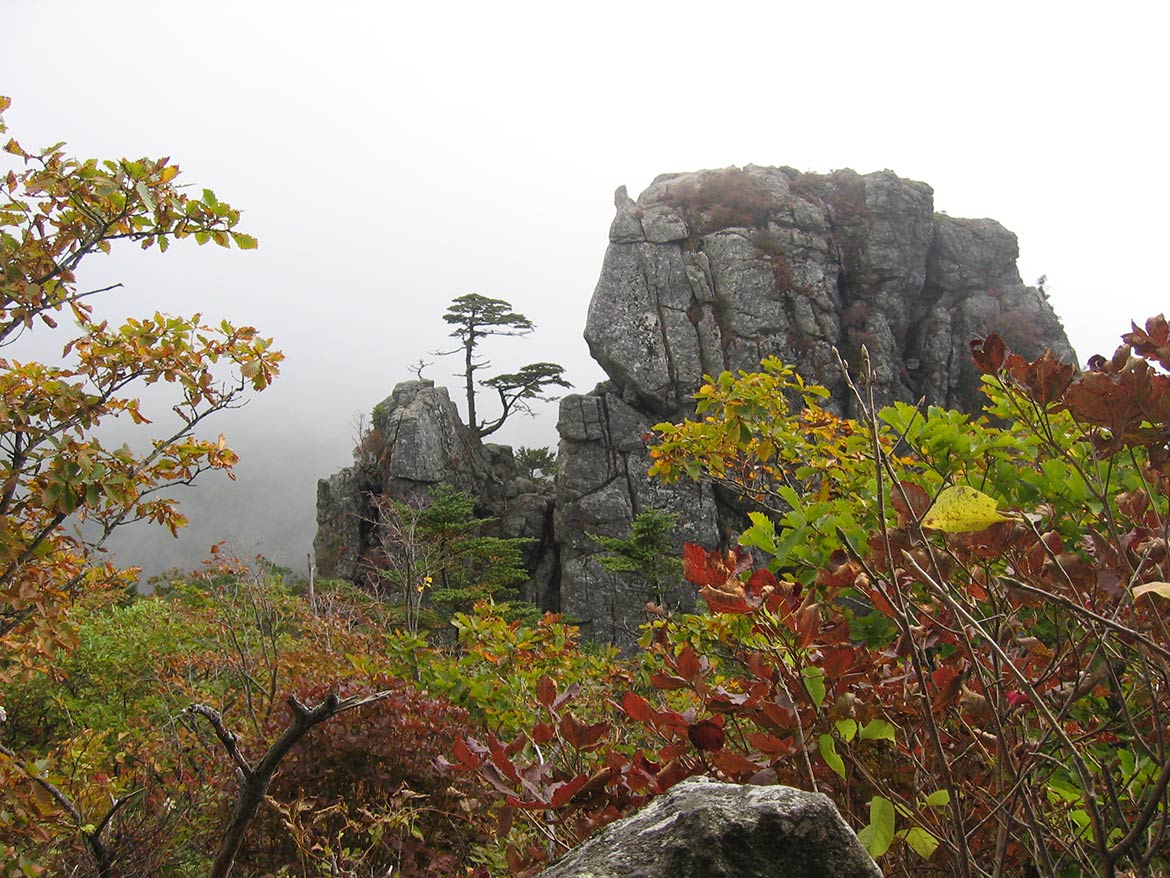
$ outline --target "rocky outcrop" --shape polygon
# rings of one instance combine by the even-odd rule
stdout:
[[[1059,358],[1075,358],[1065,334],[1042,292],[1020,282],[1016,236],[991,219],[963,220],[934,213],[931,187],[884,171],[863,176],[847,170],[825,175],[801,174],[790,168],[750,167],[661,176],[634,202],[621,187],[600,277],[588,311],[584,338],[610,379],[590,393],[568,396],[561,402],[556,534],[561,550],[561,606],[593,638],[628,646],[643,603],[598,563],[589,532],[628,534],[633,515],[651,506],[681,513],[676,536],[715,547],[743,525],[732,506],[692,483],[669,487],[648,483],[642,437],[655,422],[686,418],[704,374],[757,369],[762,358],[774,354],[832,392],[827,406],[847,415],[855,413],[834,350],[855,366],[865,346],[876,374],[875,393],[880,404],[900,399],[971,411],[979,407],[978,379],[968,352],[969,340],[996,330],[1017,352],[1034,357],[1050,346]]]
[[[532,578],[521,591],[529,601],[547,606],[555,604],[559,569],[552,534],[552,488],[525,477],[518,469],[508,446],[481,443],[462,422],[447,390],[426,379],[397,384],[392,394],[374,409],[370,427],[355,450],[355,464],[318,483],[317,532],[314,544],[319,575],[362,582],[369,573],[366,562],[377,543],[375,497],[382,496],[416,504],[426,503],[430,487],[443,482],[477,498],[476,514],[496,518],[493,533],[504,538],[527,537],[530,541],[523,555]]]
[[[818,176],[780,167],[749,167],[660,176],[635,201],[619,188],[607,252],[586,319],[585,340],[610,379],[591,392],[562,399],[555,514],[548,493],[518,474],[508,448],[480,444],[460,422],[446,391],[426,381],[402,383],[375,413],[372,433],[356,465],[319,484],[317,550],[321,573],[359,579],[368,540],[369,496],[383,491],[397,497],[414,496],[442,480],[478,496],[484,514],[498,516],[503,535],[533,537],[527,560],[534,579],[525,593],[545,609],[562,610],[590,639],[630,647],[646,617],[644,588],[601,567],[594,535],[627,537],[635,515],[651,508],[677,514],[673,551],[685,541],[724,546],[743,525],[736,508],[707,487],[688,483],[667,487],[646,477],[650,461],[643,440],[656,422],[687,418],[704,374],[756,369],[764,356],[776,355],[831,391],[830,409],[854,414],[836,352],[855,368],[863,346],[870,355],[878,403],[900,400],[974,411],[980,405],[979,380],[967,351],[970,340],[995,330],[1019,353],[1033,357],[1049,346],[1059,358],[1075,359],[1064,333],[1042,291],[1020,282],[1016,237],[992,219],[958,219],[934,213],[932,188],[885,171],[862,175],[846,170]],[[666,599],[673,608],[689,608],[693,590],[681,584]]]
[[[704,374],[757,368],[762,357],[775,355],[831,390],[840,407],[849,408],[833,347],[855,364],[864,343],[876,372],[879,403],[899,399],[969,410],[980,404],[966,346],[970,339],[996,330],[1022,354],[1038,354],[1048,345],[1061,357],[1073,356],[1061,326],[1041,292],[1020,282],[1016,237],[993,220],[961,220],[934,213],[932,188],[885,171],[862,176],[848,170],[826,175],[801,174],[791,168],[748,167],[658,177],[636,202],[619,188],[609,246],[587,317],[585,336],[592,353],[629,404],[661,417],[685,414]]]
[[[698,780],[682,782],[635,814],[606,827],[601,833],[568,853],[562,860],[540,873],[541,878],[566,878],[583,875],[592,878],[678,878],[683,875],[733,878],[880,878],[881,873],[827,796],[780,786],[759,787],[731,785]]]

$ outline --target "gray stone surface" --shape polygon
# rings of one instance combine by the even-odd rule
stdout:
[[[611,825],[539,874],[543,878],[880,878],[881,873],[827,796],[780,786],[744,786],[689,780],[679,784],[635,814]]]
[[[803,174],[790,168],[752,167],[659,176],[634,202],[622,187],[615,196],[617,214],[585,324],[585,340],[611,380],[591,392],[562,400],[555,533],[561,549],[561,607],[588,637],[629,648],[644,613],[642,595],[598,565],[590,532],[626,536],[634,514],[652,507],[681,513],[675,538],[723,548],[744,523],[732,504],[688,482],[668,488],[645,478],[650,462],[641,439],[656,421],[685,419],[704,374],[757,369],[762,358],[774,354],[832,392],[826,406],[846,415],[856,413],[833,349],[856,367],[864,344],[874,365],[878,403],[900,400],[971,410],[979,406],[979,381],[969,357],[969,340],[997,330],[1019,352],[1033,356],[1050,346],[1060,358],[1076,358],[1044,295],[1022,284],[1016,266],[1017,238],[992,219],[964,220],[934,213],[932,188],[885,171],[862,176],[846,169],[827,175]],[[677,606],[689,606],[684,586]]]
[[[1016,268],[1016,237],[991,219],[963,220],[935,214],[931,187],[883,171],[862,176],[846,169],[829,175],[802,174],[790,168],[752,167],[660,176],[635,202],[619,189],[618,214],[586,322],[585,337],[593,354],[626,399],[647,411],[671,415],[683,411],[705,373],[756,368],[764,356],[775,355],[797,366],[807,378],[825,383],[844,407],[848,404],[832,353],[834,345],[855,362],[864,343],[876,370],[878,401],[907,400],[970,408],[978,403],[963,364],[968,340],[989,331],[1008,329],[1025,348],[1052,346],[1057,356],[1073,356],[1066,337],[1044,296],[1022,284]]]
[[[570,621],[580,624],[583,637],[629,649],[637,640],[639,626],[647,620],[646,604],[652,597],[643,586],[608,571],[595,560],[599,550],[591,534],[627,538],[636,514],[651,509],[678,515],[669,550],[680,556],[683,541],[710,540],[718,528],[718,512],[711,486],[688,483],[668,487],[646,475],[652,462],[643,440],[657,419],[640,412],[615,393],[612,385],[600,385],[593,393],[568,395],[561,400],[554,532],[560,555],[560,609]],[[694,605],[694,588],[680,580],[666,593],[666,610],[691,610]]]

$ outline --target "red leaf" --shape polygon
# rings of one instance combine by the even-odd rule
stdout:
[[[1043,407],[1061,399],[1069,387],[1077,370],[1072,364],[1059,361],[1050,350],[1046,350],[1041,356],[1028,365],[1025,375],[1024,383],[1032,400]]]
[[[553,809],[557,809],[568,803],[590,780],[590,775],[582,774],[567,782],[554,785],[550,804]]]
[[[751,568],[753,563],[751,552],[745,547],[737,546],[727,554],[728,561],[732,565],[735,576]]]
[[[515,813],[515,809],[510,806],[505,806],[500,809],[497,819],[496,838],[502,838],[508,835],[511,830]]]
[[[1155,359],[1165,368],[1170,369],[1170,325],[1163,314],[1147,319],[1144,332],[1132,323],[1133,331],[1122,336],[1123,341],[1131,346],[1136,353],[1148,359]]]
[[[773,701],[765,701],[760,704],[761,718],[761,723],[780,732],[787,732],[794,726],[794,712]]]
[[[505,755],[510,758],[514,756],[522,750],[529,742],[528,736],[522,731],[517,734],[512,742],[508,744],[504,751]]]
[[[680,677],[672,675],[668,675],[661,672],[654,672],[650,678],[651,685],[657,689],[666,691],[684,689],[690,687],[688,681]]]
[[[796,617],[795,628],[801,646],[808,646],[816,636],[820,629],[821,623],[820,605],[815,602],[809,602],[799,610]]]
[[[659,748],[658,757],[665,762],[681,759],[689,755],[693,747],[689,740],[685,740],[665,745]],[[683,728],[684,732],[686,728],[684,724]]]
[[[937,712],[949,707],[957,701],[962,689],[963,675],[959,669],[950,665],[943,665],[935,670],[932,674],[932,681],[938,690],[938,694],[934,701],[932,708]]]
[[[689,738],[697,749],[705,751],[716,751],[724,748],[725,736],[721,724],[713,720],[703,720],[688,727],[687,732]]]
[[[749,701],[750,696],[742,693],[731,693],[720,687],[709,696],[706,703],[707,709],[714,713],[732,714],[739,713],[744,704]]]
[[[681,735],[687,729],[690,723],[682,714],[672,710],[656,711],[653,718],[653,725],[660,731],[664,731],[670,728]],[[687,711],[693,714],[693,709]]]
[[[698,586],[723,584],[729,577],[729,570],[724,562],[722,554],[718,552],[709,552],[701,546],[693,543],[686,543],[683,547],[683,568],[684,578]]]
[[[1107,428],[1117,434],[1138,412],[1131,394],[1128,389],[1122,386],[1115,375],[1102,372],[1090,372],[1081,376],[1080,380],[1070,387],[1065,395],[1065,402],[1073,416],[1079,421]]]
[[[875,609],[882,614],[891,618],[898,618],[898,614],[893,608],[879,586],[875,585],[868,589],[868,596]]]
[[[760,600],[764,597],[767,589],[774,589],[778,588],[778,582],[774,574],[765,567],[754,571],[747,581],[746,590],[748,598]]]
[[[608,724],[603,722],[587,725],[570,712],[563,716],[559,725],[560,730],[565,739],[570,745],[579,750],[587,750],[595,746],[610,729]]]
[[[1003,340],[996,334],[992,333],[987,338],[971,340],[970,345],[973,361],[978,369],[985,374],[997,374],[1003,365],[1006,349]]]
[[[516,783],[520,783],[520,777],[518,772],[511,759],[507,757],[502,749],[500,750],[493,750],[491,756],[492,762],[501,773],[510,780]]]
[[[521,872],[526,864],[526,859],[519,849],[514,845],[507,845],[505,852],[505,857],[508,864],[509,870],[512,874],[517,874]]]
[[[545,744],[552,740],[554,736],[554,730],[548,723],[539,723],[532,728],[531,733],[532,740],[539,745]]]
[[[898,527],[906,527],[911,521],[918,522],[926,513],[932,504],[931,497],[923,488],[909,481],[902,481],[890,491],[892,504],[897,514]]]
[[[655,713],[654,709],[640,696],[632,692],[628,692],[622,697],[621,708],[632,719],[638,722],[646,722],[654,717]]]
[[[465,770],[473,770],[479,767],[483,760],[472,752],[465,741],[461,738],[457,738],[454,743],[453,750],[453,754],[458,762]]]
[[[655,781],[658,788],[657,792],[660,794],[690,776],[693,772],[681,760],[672,759],[656,774]]]
[[[856,658],[855,651],[852,647],[842,647],[825,648],[822,666],[825,676],[831,679],[839,678],[854,667]]]
[[[1028,695],[1019,690],[1013,690],[1006,693],[1005,698],[1012,707],[1017,707],[1029,703],[1030,699]]]
[[[709,551],[696,544],[686,543],[683,547],[683,572],[686,579],[696,585],[703,586],[722,586],[737,575],[751,566],[751,552],[740,546],[729,552]]]
[[[859,569],[844,550],[838,549],[831,553],[827,561],[827,566],[818,571],[816,577],[816,584],[828,587],[840,587],[852,585],[856,579]]]
[[[766,766],[758,764],[731,750],[722,750],[711,757],[711,762],[733,780],[741,782],[755,775]]]
[[[549,676],[545,675],[539,679],[536,692],[537,700],[540,704],[547,708],[552,706],[557,696],[557,688],[555,683]]]
[[[763,732],[753,732],[746,737],[750,745],[763,753],[784,756],[793,753],[793,737],[791,736],[782,739]]]
[[[515,794],[514,788],[507,784],[495,766],[490,763],[484,763],[479,769],[480,776],[487,780],[496,790],[507,796],[514,798]]]
[[[776,679],[777,671],[772,658],[764,653],[752,651],[747,657],[747,665],[748,669],[753,675],[761,680],[772,682]]]
[[[556,697],[552,705],[554,711],[558,709],[566,702],[576,697],[580,693],[580,683],[574,682]]]
[[[735,583],[741,587],[739,593],[725,591],[710,587],[704,587],[700,589],[699,594],[703,598],[712,614],[727,614],[744,615],[752,612],[753,608],[744,597],[741,584]]]
[[[676,661],[676,666],[679,673],[683,678],[693,683],[697,681],[701,675],[701,669],[699,659],[695,651],[690,645],[686,645],[679,654]]]

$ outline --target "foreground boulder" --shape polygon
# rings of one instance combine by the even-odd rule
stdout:
[[[827,796],[780,786],[739,786],[698,779],[681,783],[637,813],[611,825],[540,874],[542,878],[725,878],[880,878],[881,873]]]

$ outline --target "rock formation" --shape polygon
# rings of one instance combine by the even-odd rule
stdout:
[[[596,547],[587,534],[626,535],[634,514],[653,507],[681,513],[676,542],[691,540],[713,547],[742,522],[708,487],[684,484],[667,488],[645,477],[650,462],[641,437],[656,422],[686,418],[704,374],[757,369],[763,356],[776,355],[833,392],[829,406],[849,415],[853,410],[833,349],[855,364],[864,344],[875,370],[878,401],[905,400],[973,411],[979,407],[978,378],[967,354],[969,340],[997,330],[1022,355],[1037,355],[1047,346],[1063,359],[1075,357],[1059,322],[1040,290],[1023,285],[1016,267],[1016,237],[993,220],[961,220],[934,213],[931,188],[885,171],[862,176],[848,170],[813,176],[787,168],[746,167],[658,177],[635,203],[620,187],[601,274],[587,316],[585,339],[610,379],[591,392],[563,398],[558,427],[561,438],[555,521],[561,562],[560,608],[592,638],[629,646],[629,631],[644,619],[643,603],[595,561]]]
[[[826,795],[779,786],[752,787],[693,780],[680,783],[638,812],[612,824],[539,875],[543,878],[586,876],[593,878],[679,878],[683,876],[719,876],[739,878],[878,878],[882,874]]]
[[[968,354],[968,341],[995,330],[1019,353],[1033,357],[1049,346],[1059,358],[1075,359],[1065,334],[1042,292],[1020,282],[1016,236],[991,219],[962,220],[935,213],[931,187],[883,171],[862,176],[847,170],[825,175],[803,174],[791,168],[749,167],[659,176],[635,202],[619,188],[608,248],[586,320],[585,339],[610,379],[590,392],[561,400],[553,548],[539,510],[543,495],[518,482],[509,452],[498,446],[477,450],[442,389],[402,384],[384,406],[378,466],[353,467],[320,484],[318,549],[321,572],[349,576],[362,549],[361,525],[354,523],[363,490],[400,490],[442,479],[471,491],[510,528],[532,527],[538,541],[530,559],[536,580],[528,592],[546,609],[558,609],[580,624],[585,637],[629,647],[645,617],[646,595],[635,585],[600,567],[592,534],[626,537],[635,514],[651,508],[679,514],[674,548],[689,540],[715,547],[741,526],[740,518],[707,487],[691,484],[664,486],[645,477],[650,462],[643,439],[655,422],[685,418],[704,374],[756,369],[764,356],[776,355],[833,392],[830,407],[849,415],[853,409],[833,349],[855,365],[864,345],[875,369],[877,399],[925,403],[972,411],[979,407],[978,378]],[[681,584],[670,600],[678,609],[690,607],[692,591]]]
[[[584,332],[592,353],[629,403],[644,411],[672,417],[686,411],[704,373],[757,368],[762,357],[775,354],[830,390],[839,402],[847,403],[832,347],[853,360],[864,343],[876,368],[879,400],[901,399],[966,410],[979,405],[966,343],[990,330],[998,331],[1020,354],[1038,354],[1049,345],[1059,357],[1073,355],[1058,321],[1040,291],[1023,285],[1016,267],[1016,237],[993,220],[961,220],[934,213],[931,187],[883,171],[863,176],[844,170],[826,176],[800,173],[791,168],[748,167],[658,177],[635,203],[619,188],[609,245]]]
[[[446,388],[435,386],[429,379],[400,383],[388,398],[375,407],[370,428],[355,453],[355,464],[318,483],[317,510],[318,531],[313,545],[320,574],[360,582],[367,576],[366,562],[376,542],[374,496],[383,495],[413,503],[425,503],[431,486],[444,482],[477,498],[476,514],[495,517],[494,536],[530,538],[524,560],[532,576],[521,595],[540,606],[554,603],[558,567],[551,537],[552,489],[520,474],[509,447],[479,442],[461,421]]]

